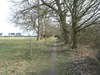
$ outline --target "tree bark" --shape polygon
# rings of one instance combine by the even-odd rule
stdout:
[[[72,22],[72,49],[78,48],[77,47],[77,28],[76,30],[77,22],[77,18],[75,16],[71,16],[73,17]]]
[[[38,30],[37,36],[37,40],[40,40],[40,31]]]
[[[40,8],[39,4],[40,4],[39,0],[38,1],[38,10],[37,8],[38,12],[38,27],[37,36],[37,40],[40,40],[41,36],[40,38],[40,17],[39,16],[40,12]]]
[[[66,24],[67,26],[66,21],[66,16],[65,16],[61,14],[60,15],[60,19],[61,31],[63,39],[66,45],[68,42],[69,37],[68,39],[68,32],[67,28]]]
[[[73,3],[73,7],[71,15],[72,15],[72,49],[78,48],[77,47],[77,29],[76,29],[78,21],[77,14],[77,4],[78,0],[74,0]]]
[[[72,34],[72,49],[76,49],[77,47],[77,31],[76,33],[75,29],[73,29]]]

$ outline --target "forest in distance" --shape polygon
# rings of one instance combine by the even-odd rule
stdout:
[[[16,0],[10,0],[10,1],[12,5],[12,13],[10,19],[10,21],[19,27],[27,32],[31,32],[37,36],[33,37],[35,36],[27,37],[21,37],[21,35],[19,32],[18,37],[8,36],[10,37],[0,37],[0,75],[100,75],[100,0]]]

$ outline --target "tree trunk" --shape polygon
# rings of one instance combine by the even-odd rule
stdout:
[[[40,4],[39,0],[38,1],[38,27],[37,36],[37,40],[40,40],[40,16],[39,18],[40,12],[40,8],[39,4]]]
[[[72,49],[76,49],[77,47],[77,31],[76,33],[75,29],[73,29],[72,36]]]
[[[39,29],[37,35],[37,40],[40,40],[40,34]]]
[[[66,21],[66,16],[65,16],[61,14],[60,15],[60,23],[61,27],[62,37],[66,45],[68,42],[69,37],[68,39],[68,32],[67,28],[66,24],[67,26]]]
[[[72,14],[71,12],[72,18],[72,49],[78,48],[77,47],[77,30],[76,32],[77,28],[76,30],[78,20],[77,22],[78,19],[77,16],[77,4],[78,0],[74,0],[73,3]]]
[[[77,25],[77,21],[76,16],[73,16],[72,23],[72,49],[78,48],[77,47],[77,31],[76,27]]]

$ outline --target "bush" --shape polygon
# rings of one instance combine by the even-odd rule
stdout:
[[[81,58],[68,63],[63,64],[62,67],[61,71],[61,75],[100,75],[100,71],[98,70],[100,70],[100,66],[98,62],[97,64],[97,61],[95,59],[88,57],[83,57],[85,58]]]

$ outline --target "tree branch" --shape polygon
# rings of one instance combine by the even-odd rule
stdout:
[[[42,3],[53,10],[57,12],[57,9],[47,3],[43,0],[41,0]]]

